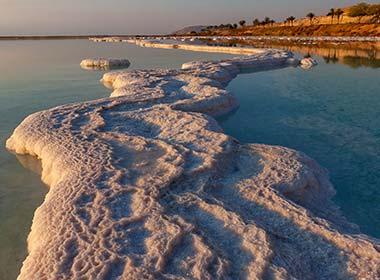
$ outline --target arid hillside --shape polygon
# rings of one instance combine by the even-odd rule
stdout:
[[[348,23],[346,24],[315,24],[309,25],[283,26],[248,26],[236,29],[220,28],[201,33],[205,35],[237,36],[241,35],[254,36],[322,36],[380,36],[380,24],[368,23]]]
[[[305,11],[305,16],[297,18],[286,14],[282,20],[274,20],[267,16],[261,20],[257,18],[249,20],[242,19],[237,23],[230,23],[204,27],[201,32],[190,31],[188,35],[221,35],[232,36],[236,35],[277,36],[380,36],[380,4],[369,4],[362,2],[350,7],[332,8],[328,10],[322,15],[317,15],[310,11]]]

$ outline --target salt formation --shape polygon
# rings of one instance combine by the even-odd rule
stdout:
[[[291,58],[290,53],[279,51],[266,51],[253,56],[217,62],[196,62],[185,64],[181,70],[145,70],[126,72],[113,72],[104,75],[103,82],[114,89],[111,98],[62,106],[30,115],[16,129],[7,143],[7,148],[17,153],[37,156],[42,162],[42,179],[51,187],[44,202],[36,211],[28,241],[29,254],[24,263],[18,279],[308,279],[380,279],[380,246],[367,236],[359,235],[356,227],[344,220],[330,200],[335,193],[325,170],[304,154],[282,147],[239,143],[225,134],[210,115],[219,115],[236,107],[236,100],[223,88],[240,72],[287,66]]]
[[[90,70],[107,70],[115,68],[119,68],[121,67],[125,68],[129,67],[130,64],[129,60],[125,59],[110,59],[101,58],[97,59],[85,59],[81,61],[80,65],[83,69]]]
[[[318,64],[316,60],[310,57],[306,57],[300,60],[300,67],[304,69],[309,69],[317,65]]]
[[[143,40],[128,40],[128,42],[133,43],[139,46],[144,47],[154,48],[169,49],[179,49],[191,51],[212,52],[227,53],[231,54],[248,55],[256,54],[259,50],[255,48],[237,47],[211,46],[205,45],[178,44],[164,43],[155,41]]]

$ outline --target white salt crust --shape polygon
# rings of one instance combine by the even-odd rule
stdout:
[[[95,59],[85,59],[81,61],[80,65],[83,69],[88,70],[109,70],[113,68],[117,68],[121,67],[126,68],[130,66],[130,64],[129,60],[125,59],[112,59],[99,58]]]
[[[304,154],[282,147],[253,144],[242,144],[225,134],[211,116],[223,114],[236,108],[238,103],[224,88],[238,73],[285,67],[293,61],[290,53],[272,50],[259,52],[252,56],[217,62],[194,62],[185,64],[182,70],[143,70],[112,72],[104,75],[103,82],[114,90],[109,98],[62,106],[30,115],[17,127],[7,143],[7,148],[19,154],[28,154],[38,157],[42,163],[42,178],[51,188],[41,206],[36,210],[28,242],[29,255],[24,262],[18,279],[262,279],[380,279],[380,255],[378,242],[358,233],[358,229],[343,218],[330,199],[335,194],[326,171]]]

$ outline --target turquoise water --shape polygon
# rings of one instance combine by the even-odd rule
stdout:
[[[308,71],[292,68],[252,74],[241,75],[230,84],[229,89],[239,98],[241,105],[239,110],[221,119],[221,123],[227,132],[244,142],[257,142],[283,145],[304,151],[330,170],[332,180],[338,192],[335,200],[349,219],[360,225],[363,231],[374,236],[380,237],[380,81],[380,68],[352,68],[347,65],[336,63],[327,64],[320,58],[320,65]],[[132,45],[117,43],[93,43],[86,40],[62,40],[58,41],[0,41],[0,114],[2,118],[0,128],[0,279],[15,279],[26,253],[26,240],[35,210],[42,201],[47,189],[39,179],[38,170],[34,172],[24,166],[36,168],[36,163],[29,158],[15,156],[5,150],[4,144],[14,128],[30,113],[66,103],[93,99],[108,96],[109,91],[98,82],[104,72],[82,70],[78,65],[83,58],[102,57],[128,58],[131,62],[131,68],[178,68],[182,63],[194,60],[227,58],[231,55],[142,48]],[[360,59],[352,65],[360,66]]]
[[[95,43],[85,40],[62,40],[58,41],[0,41],[0,115],[2,119],[0,123],[0,266],[0,280],[16,279],[22,261],[26,255],[26,241],[35,209],[42,203],[44,195],[48,188],[41,183],[39,175],[23,167],[22,165],[32,165],[29,158],[16,157],[5,150],[5,142],[17,125],[30,113],[55,106],[72,102],[95,99],[101,97],[108,96],[109,91],[98,82],[104,72],[82,70],[79,66],[81,60],[88,57],[104,57],[127,58],[131,61],[131,68],[179,68],[182,63],[200,59],[218,59],[222,57],[232,57],[228,55],[189,52],[173,50],[147,49],[125,44]]]
[[[238,97],[241,105],[237,111],[220,119],[220,123],[227,133],[244,142],[250,142],[280,145],[303,151],[329,170],[332,182],[338,192],[334,199],[349,220],[359,225],[363,232],[376,237],[380,237],[380,69],[373,66],[377,64],[372,62],[371,67],[361,67],[356,63],[354,67],[343,64],[326,63],[324,59],[318,58],[319,66],[307,71],[293,68],[250,74],[241,75],[231,82],[228,88]]]

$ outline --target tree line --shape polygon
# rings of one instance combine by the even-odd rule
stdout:
[[[353,6],[349,9],[348,15],[351,17],[357,17],[359,22],[361,21],[362,17],[367,16],[373,17],[370,20],[374,23],[379,23],[380,21],[380,4],[370,4],[363,2]]]
[[[350,17],[358,18],[359,24],[364,16],[371,16],[371,22],[376,23],[380,23],[380,4],[370,4],[363,2],[361,2],[349,8],[345,13],[342,9],[338,8],[331,8],[329,12],[325,15],[331,17],[331,24],[334,24],[334,19],[337,24],[340,24],[345,14]],[[241,20],[237,23],[222,24],[218,25],[208,26],[201,31],[209,31],[213,29],[236,29],[240,26],[242,28],[246,26],[247,24],[246,20]],[[265,17],[262,21],[257,18],[253,20],[251,25],[256,27],[259,26],[272,26],[277,22],[269,17]],[[293,26],[296,19],[293,15],[285,19],[284,23],[288,25]],[[313,12],[308,12],[305,17],[309,19],[310,25],[312,25],[316,16]]]

